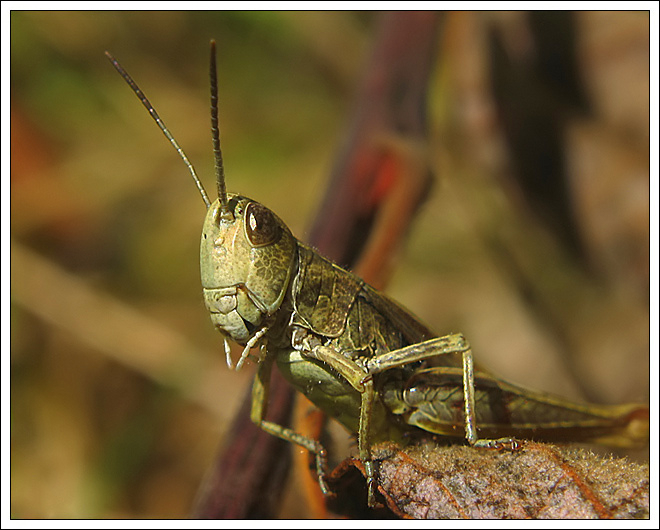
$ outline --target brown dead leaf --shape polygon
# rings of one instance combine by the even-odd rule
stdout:
[[[465,446],[439,446],[429,440],[403,448],[390,442],[374,447],[374,458],[379,464],[378,487],[390,510],[400,517],[420,519],[517,519],[536,518],[540,519],[649,518],[649,466],[630,462],[624,458],[600,457],[586,449],[529,442],[514,452],[478,449]],[[340,488],[343,476],[352,465],[364,473],[360,461],[349,459],[333,473]]]

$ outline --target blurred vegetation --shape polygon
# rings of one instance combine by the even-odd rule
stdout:
[[[106,49],[116,56],[141,85],[197,168],[209,190],[213,191],[208,92],[208,41],[218,40],[222,137],[229,188],[261,200],[280,214],[297,234],[303,234],[322,189],[368,35],[371,16],[338,13],[72,12],[12,12],[12,137],[11,228],[14,241],[99,294],[112,296],[121,304],[116,310],[146,314],[155,331],[184,337],[191,350],[180,353],[188,363],[200,363],[200,374],[212,371],[228,375],[207,399],[213,409],[195,406],[176,393],[154,381],[154,370],[168,371],[157,359],[138,374],[131,359],[145,357],[140,336],[123,337],[124,346],[111,342],[126,329],[108,329],[105,351],[99,352],[89,329],[102,333],[118,319],[86,323],[87,310],[73,326],[36,317],[29,307],[40,306],[39,293],[22,296],[35,280],[25,276],[23,262],[13,262],[12,279],[12,515],[16,517],[181,517],[187,514],[195,492],[218,447],[222,432],[250,379],[250,373],[229,374],[217,353],[221,344],[209,323],[199,291],[198,238],[205,209],[184,166],[103,54]],[[54,313],[69,300],[61,285],[47,285]],[[201,383],[192,377],[186,384],[193,389]],[[345,49],[340,58],[329,53],[332,49]]]
[[[259,200],[278,213],[303,241],[351,111],[351,98],[367,55],[377,13],[315,12],[60,12],[11,13],[11,232],[12,236],[11,379],[11,516],[17,518],[186,517],[198,487],[217,453],[223,434],[250,381],[250,370],[230,374],[224,365],[221,341],[210,325],[201,297],[198,268],[198,240],[204,208],[183,164],[102,53],[109,49],[139,83],[213,192],[207,72],[209,38],[217,39],[221,133],[228,188]],[[498,34],[506,54],[524,63],[530,52],[530,27],[523,13],[453,13],[446,16],[432,89],[432,140],[429,151],[439,181],[416,226],[388,292],[440,333],[460,330],[469,337],[480,364],[512,381],[571,397],[586,397],[606,402],[644,401],[649,398],[648,234],[649,212],[649,19],[646,13],[584,13],[575,16],[578,66],[590,111],[568,114],[560,131],[582,259],[563,252],[561,240],[537,221],[512,175],[514,166],[491,83],[490,39]],[[493,243],[538,257],[548,247],[548,268],[567,267],[554,276],[587,285],[590,294],[561,299],[561,322],[548,326],[493,254]],[[297,499],[295,480],[281,515],[294,518],[310,515]],[[553,332],[559,327],[566,333],[560,341]],[[553,293],[553,284],[539,290]]]

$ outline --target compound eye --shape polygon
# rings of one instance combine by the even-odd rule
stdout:
[[[260,204],[252,202],[248,205],[245,215],[245,227],[247,236],[250,243],[255,247],[259,247],[269,245],[278,241],[281,235],[281,228],[272,213],[266,208]]]

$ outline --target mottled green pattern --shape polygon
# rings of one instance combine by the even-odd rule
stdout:
[[[273,226],[264,226],[264,230],[268,235],[278,231],[279,237],[274,243],[263,246],[254,246],[248,237],[248,233],[246,214],[249,204],[256,204],[250,199],[232,194],[228,194],[229,204],[234,216],[230,221],[221,219],[217,199],[209,209],[203,227],[200,250],[200,263],[202,284],[205,289],[216,289],[234,286],[241,286],[248,290],[249,300],[239,298],[239,311],[242,317],[256,325],[260,324],[250,303],[268,316],[278,310],[286,291],[296,255],[296,241],[284,223],[271,212],[269,218]],[[268,210],[259,205],[261,212]],[[250,229],[254,240],[254,229]],[[241,308],[245,309],[244,314],[241,313]]]
[[[390,300],[367,285],[359,278],[322,257],[306,245],[299,243],[299,269],[292,287],[293,314],[290,321],[292,325],[305,329],[324,344],[354,360],[376,356],[429,338],[432,334],[404,310],[395,305],[390,305]],[[277,363],[284,377],[320,408],[343,424],[353,432],[357,432],[360,412],[360,397],[358,392],[325,363],[304,357],[288,345],[277,349]],[[394,369],[379,375],[375,390],[375,397],[372,412],[372,436],[374,440],[398,439],[406,428],[401,419],[392,415],[380,398],[379,387],[386,383],[403,385],[417,366]],[[405,328],[407,322],[415,322]]]
[[[293,322],[309,329],[314,332],[325,337],[338,337],[344,332],[349,312],[361,287],[364,282],[360,279],[335,265],[305,245],[299,243],[299,270],[294,285],[294,297],[293,302],[295,313]]]

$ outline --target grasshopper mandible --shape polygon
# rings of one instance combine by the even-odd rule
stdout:
[[[437,337],[410,313],[351,273],[319,255],[314,249],[296,239],[280,218],[260,203],[226,190],[219,136],[215,42],[211,41],[210,75],[212,132],[218,198],[211,202],[191,163],[133,79],[107,51],[108,58],[133,90],[188,167],[207,208],[201,239],[200,262],[204,301],[215,327],[222,333],[228,368],[240,369],[249,357],[255,358],[259,368],[253,385],[251,419],[269,433],[299,445],[314,453],[319,484],[324,493],[330,493],[326,478],[326,452],[320,442],[265,419],[271,369],[275,363],[289,382],[325,412],[357,436],[359,454],[367,476],[369,506],[375,506],[376,469],[369,450],[373,443],[386,440],[403,441],[406,434],[419,429],[451,438],[466,439],[471,446],[488,448],[517,447],[517,439],[564,440],[587,440],[625,447],[645,442],[648,432],[648,409],[641,405],[610,406],[577,404],[512,385],[475,368],[469,343],[460,333]],[[228,338],[245,347],[237,362],[233,364]]]

